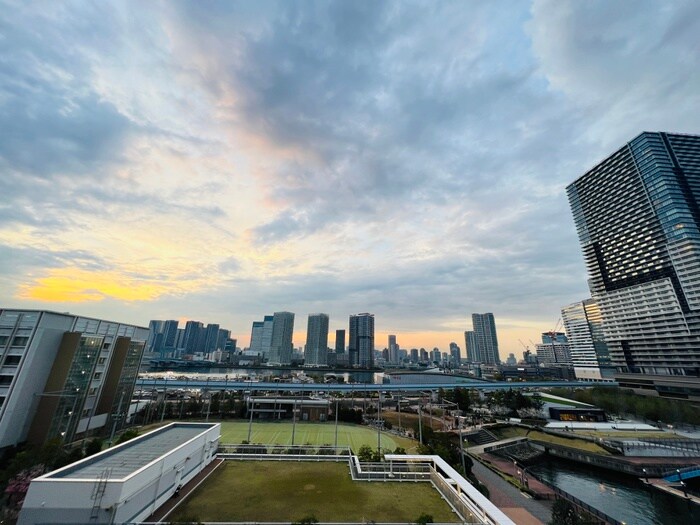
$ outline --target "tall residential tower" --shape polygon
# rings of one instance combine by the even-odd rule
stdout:
[[[500,360],[495,322],[495,319],[492,313],[486,313],[482,314],[474,313],[472,319],[474,334],[479,361],[486,364],[499,364]]]
[[[643,376],[686,378],[687,388],[700,387],[700,136],[645,131],[584,174],[566,189],[588,272],[591,292],[601,311],[605,335],[613,365],[617,368],[620,384],[635,384]]]

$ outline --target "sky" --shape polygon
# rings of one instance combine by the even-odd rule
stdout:
[[[296,312],[295,345],[303,345],[308,313],[329,313],[331,330],[346,328],[350,313],[375,313],[376,348],[383,348],[391,332],[403,348],[462,346],[473,312],[494,312],[502,358],[555,327],[562,306],[588,297],[587,278],[566,195],[566,186],[642,131],[700,133],[700,1],[465,1],[33,2],[0,0],[0,306],[56,310],[144,325],[151,319],[194,319],[231,329],[240,346],[248,346],[252,321],[278,310]]]

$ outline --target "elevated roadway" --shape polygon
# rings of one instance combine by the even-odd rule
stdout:
[[[538,382],[491,382],[481,381],[467,382],[461,381],[437,383],[400,384],[346,383],[331,384],[321,383],[291,383],[269,382],[243,381],[212,379],[207,380],[199,379],[138,378],[136,382],[136,389],[202,389],[222,391],[247,391],[254,392],[259,391],[282,392],[340,392],[344,393],[361,392],[414,392],[447,389],[462,388],[484,390],[491,390],[546,388],[560,387],[569,388],[590,388],[596,386],[618,386],[613,382],[546,381]]]

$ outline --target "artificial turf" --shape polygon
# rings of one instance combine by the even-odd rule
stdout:
[[[247,440],[252,443],[288,445],[292,443],[293,423],[289,422],[263,422],[253,421],[250,438],[248,439],[249,422],[245,421],[221,422],[221,444],[240,443]],[[298,422],[294,431],[294,445],[335,445],[335,426],[333,422],[323,423]],[[376,429],[364,426],[338,423],[338,446],[349,446],[356,452],[365,444],[373,448],[377,448],[377,433]],[[410,452],[416,451],[416,441],[381,431],[381,448],[393,451],[399,446]]]
[[[226,461],[168,517],[173,522],[185,519],[195,519],[207,522],[224,522],[297,521],[312,515],[322,522],[415,522],[421,514],[431,514],[435,522],[459,522],[457,516],[429,482],[372,482],[352,480],[347,463],[321,462],[317,463],[265,461]]]

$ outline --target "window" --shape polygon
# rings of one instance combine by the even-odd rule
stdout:
[[[21,360],[21,356],[17,355],[11,355],[7,357],[5,361],[5,366],[17,366]]]
[[[104,365],[106,361],[106,357],[100,357],[97,364],[100,365]]]
[[[22,347],[26,346],[29,340],[29,337],[23,336],[16,336],[13,341],[12,345],[15,346],[22,346]]]
[[[0,385],[7,385],[11,384],[14,377],[15,376],[7,375],[0,375]]]
[[[96,372],[94,375],[94,379],[97,380],[101,379],[102,373],[103,372]]]
[[[0,346],[5,346],[7,343],[9,339],[9,336],[5,335],[0,335]]]

